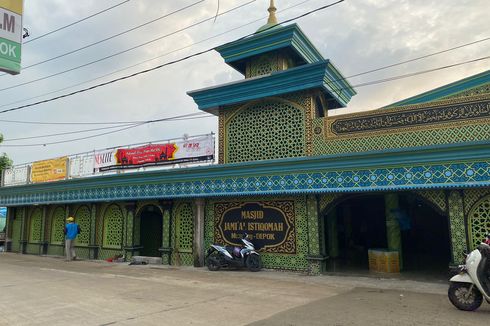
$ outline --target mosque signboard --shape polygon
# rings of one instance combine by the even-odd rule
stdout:
[[[0,0],[0,70],[12,74],[19,74],[21,69],[21,49],[23,28],[22,26],[23,0]]]
[[[284,201],[239,202],[221,202],[215,204],[215,242],[220,243],[237,246],[243,245],[240,240],[246,233],[252,242],[258,250],[265,252],[292,254],[296,253],[295,224],[294,201]]]

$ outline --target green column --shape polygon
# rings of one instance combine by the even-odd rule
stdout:
[[[170,221],[172,205],[162,205],[163,209],[162,233],[162,260],[163,264],[171,265],[171,226]]]
[[[98,259],[98,247],[96,241],[96,223],[97,209],[97,205],[95,204],[91,204],[90,209],[90,227],[89,242],[91,249],[91,259]]]
[[[23,254],[27,253],[26,252],[27,238],[27,231],[28,233],[27,226],[27,220],[28,220],[27,216],[28,214],[27,209],[25,206],[21,208],[22,221],[21,228],[20,247],[20,252]]]
[[[385,211],[386,223],[387,237],[388,249],[391,251],[399,251],[399,258],[400,270],[402,269],[403,263],[402,254],[402,250],[401,233],[399,223],[396,217],[396,213],[399,209],[399,201],[398,194],[395,193],[385,194]]]
[[[41,228],[39,252],[40,255],[47,254],[47,242],[46,244],[47,238],[46,240],[47,214],[48,206],[43,206],[42,210],[41,223]]]
[[[452,250],[452,260],[451,264],[456,265],[460,263],[463,257],[463,251],[469,250],[466,235],[465,220],[463,206],[463,199],[460,191],[454,190],[449,193],[448,200],[448,211],[450,226],[450,231]]]
[[[12,245],[12,240],[14,216],[14,208],[10,207],[8,208],[7,209],[7,215],[5,229],[5,236],[6,234],[5,243],[5,251],[11,251]]]
[[[194,267],[200,267],[204,266],[204,229],[205,201],[202,199],[195,199],[194,224],[193,249],[193,257]]]
[[[319,232],[319,214],[318,210],[319,206],[318,204],[317,197],[309,194],[306,198],[308,229],[308,272],[311,275],[316,275],[320,274],[322,268],[322,264],[324,261],[324,257],[321,256],[321,250]]]
[[[125,232],[124,241],[124,247],[126,248],[125,253],[125,257],[126,261],[130,261],[134,253],[133,249],[130,249],[135,246],[134,237],[135,230],[134,229],[134,221],[136,210],[136,203],[132,203],[125,206],[126,210],[126,218],[124,223],[125,227],[124,228]]]
[[[339,255],[338,232],[337,216],[337,212],[334,208],[327,216],[327,230],[328,240],[327,238],[328,244],[328,254],[330,258],[334,259],[338,257]]]

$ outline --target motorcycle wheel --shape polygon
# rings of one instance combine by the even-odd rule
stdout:
[[[261,265],[261,260],[259,255],[255,254],[251,254],[247,259],[246,261],[246,265],[249,271],[254,272],[256,272],[260,270],[262,266]]]
[[[482,295],[474,285],[470,293],[470,288],[472,284],[459,282],[451,283],[448,291],[448,295],[449,299],[453,305],[457,308],[461,310],[468,311],[472,311],[477,309],[482,303],[483,299]]]
[[[208,257],[207,262],[207,264],[208,270],[213,271],[218,271],[221,267],[219,260],[216,256],[217,255],[215,255]]]

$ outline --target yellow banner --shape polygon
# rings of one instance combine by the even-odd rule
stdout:
[[[32,183],[36,183],[53,181],[66,179],[67,173],[67,157],[63,157],[55,159],[35,162],[33,162],[31,170],[31,179]]]
[[[5,9],[16,13],[20,15],[22,15],[23,11],[23,0],[0,0],[0,7]]]

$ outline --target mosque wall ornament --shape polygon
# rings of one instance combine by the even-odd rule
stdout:
[[[415,130],[440,128],[457,127],[470,121],[474,123],[490,123],[490,95],[475,97],[471,99],[457,99],[440,101],[433,105],[424,104],[401,107],[390,109],[379,109],[374,112],[348,115],[342,117],[325,119],[327,137],[356,136],[370,136],[374,134],[383,134],[404,131],[406,130],[411,131]]]

